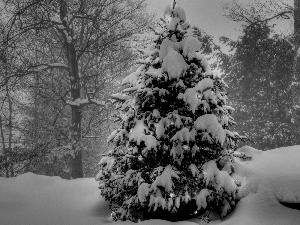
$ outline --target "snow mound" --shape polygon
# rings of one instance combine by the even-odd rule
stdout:
[[[269,191],[264,191],[261,188],[256,194],[252,193],[240,200],[235,209],[232,213],[227,220],[219,223],[218,225],[272,225],[295,225],[299,224],[300,218],[300,212],[297,210],[290,209],[281,205]]]
[[[167,191],[171,192],[173,189],[173,183],[172,178],[180,179],[178,178],[180,177],[176,174],[171,165],[167,165],[161,175],[157,176],[155,181],[152,183],[151,188],[151,189],[156,191],[158,186],[164,187]]]
[[[92,178],[87,178],[72,180],[64,180],[58,177],[47,177],[30,173],[26,173],[15,178],[0,178],[0,225],[61,225],[65,224],[82,225],[103,224],[107,222],[107,218],[110,214],[108,205],[100,195],[98,189],[98,183]]]
[[[169,4],[166,8],[164,12],[164,17],[169,18],[173,16],[174,17],[178,17],[181,22],[185,22],[186,20],[186,14],[184,10],[176,3],[174,6],[173,3],[171,4]]]
[[[211,137],[215,139],[222,144],[225,142],[226,135],[224,130],[221,125],[218,121],[217,117],[213,114],[206,114],[199,117],[198,118],[195,122],[194,125],[197,131],[206,131],[209,135],[210,133]]]
[[[181,54],[180,54],[176,51],[173,48],[169,47],[167,56],[164,58],[162,66],[162,70],[167,72],[169,77],[169,79],[176,79],[178,80],[181,75],[187,70],[189,66],[187,64]]]
[[[180,19],[177,17],[173,17],[175,18],[171,18],[170,21],[169,25],[167,26],[168,30],[175,31],[177,29],[179,22],[180,24]]]
[[[189,54],[197,54],[195,53],[201,50],[201,45],[200,41],[196,38],[192,36],[190,36],[186,37],[183,41],[182,45],[183,50],[183,54],[186,58]]]
[[[164,39],[160,47],[159,56],[160,60],[163,61],[163,59],[167,56],[169,49],[170,48],[178,52],[181,47],[181,43],[179,42],[174,42],[168,39]]]
[[[300,146],[295,146],[265,151],[260,151],[247,146],[238,150],[252,157],[248,162],[241,159],[237,159],[236,164],[236,169],[237,179],[241,180],[242,184],[242,188],[240,191],[241,198],[251,193],[255,193],[262,187],[267,187],[271,193],[273,193],[276,199],[281,202],[296,203],[300,203]]]
[[[185,93],[183,95],[179,93],[178,97],[179,99],[183,99],[190,107],[190,108],[194,114],[200,105],[203,105],[203,108],[208,109],[209,107],[208,103],[207,102],[215,98],[211,90],[213,86],[213,82],[210,78],[206,78],[202,80],[198,82],[198,83],[195,87],[186,89]]]

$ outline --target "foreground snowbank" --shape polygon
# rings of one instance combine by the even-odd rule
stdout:
[[[256,193],[258,188],[263,188],[274,194],[277,199],[282,202],[300,202],[300,146],[294,146],[276,149],[268,151],[260,151],[247,146],[238,150],[252,156],[252,160],[246,161],[237,160],[237,173],[238,179],[245,178],[242,181],[242,189],[239,191],[242,198],[250,192]]]
[[[128,222],[120,222],[110,223],[109,218],[110,214],[108,205],[99,194],[98,183],[92,178],[77,179],[69,181],[56,177],[48,177],[28,173],[17,177],[8,179],[4,178],[0,178],[0,225],[89,225],[120,224],[125,225],[133,223]],[[293,146],[263,152],[249,147],[244,147],[238,150],[252,156],[252,159],[247,161],[237,160],[235,174],[237,182],[241,182],[241,188],[239,195],[241,198],[234,211],[229,216],[222,220],[215,219],[209,224],[216,225],[296,225],[300,224],[300,211],[283,206],[278,202],[296,202],[300,203],[300,146]],[[139,223],[142,225],[164,225],[175,224],[170,222],[159,220],[152,220]],[[195,218],[194,220],[175,223],[177,225],[206,224],[205,222]]]
[[[100,224],[106,221],[104,217],[108,212],[107,204],[101,200],[97,187],[97,183],[92,179],[80,179],[68,181],[57,177],[49,177],[36,175],[29,173],[17,177],[9,179],[0,178],[0,225],[16,225],[20,224],[25,225],[38,225],[81,224]]]
[[[244,152],[253,158],[250,160],[236,160],[236,180],[242,184],[239,193],[241,200],[232,214],[232,216],[220,224],[221,225],[237,224],[250,225],[256,224],[263,225],[295,225],[300,224],[300,211],[298,210],[288,208],[280,204],[279,202],[296,203],[300,203],[300,146],[285,147],[267,151],[260,151],[250,147],[246,146],[239,149],[240,152]]]

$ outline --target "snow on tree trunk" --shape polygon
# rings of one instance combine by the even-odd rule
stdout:
[[[82,158],[82,150],[77,148],[77,143],[79,143],[81,139],[81,123],[82,119],[81,108],[80,106],[71,106],[72,112],[71,126],[72,138],[73,143],[72,144],[72,151],[74,151],[74,157],[72,160],[72,178],[79,178],[83,177]],[[68,57],[70,72],[71,97],[73,101],[79,98],[80,98],[81,93],[79,80],[78,69],[78,62],[77,62],[75,49],[73,45],[69,43],[65,43],[67,44]]]
[[[143,64],[136,72],[123,79],[122,84],[127,85],[122,94],[127,94],[126,101],[120,104],[119,128],[108,137],[108,142],[113,142],[115,146],[104,159],[100,161],[100,171],[96,178],[100,181],[101,194],[111,203],[112,215],[114,219],[121,220],[128,219],[134,221],[153,218],[166,219],[176,221],[208,214],[212,209],[224,216],[233,209],[236,202],[236,193],[238,188],[230,174],[233,172],[233,154],[237,147],[237,141],[245,138],[229,130],[234,121],[230,115],[232,108],[225,105],[227,98],[226,91],[227,86],[219,74],[212,72],[204,56],[199,51],[202,44],[195,38],[188,35],[186,17],[183,9],[175,2],[164,11],[170,16],[169,22],[154,41],[150,51],[139,63]]]
[[[73,179],[78,178],[82,178],[83,176],[82,157],[82,153],[81,149],[78,149],[78,144],[81,139],[81,123],[82,121],[81,106],[71,105],[72,116],[71,121],[71,130],[72,148],[72,152],[75,154],[71,158],[71,175]],[[73,101],[80,98],[81,93],[80,84],[80,79],[78,71],[78,63],[75,46],[70,40],[69,36],[63,35],[64,39],[65,46],[65,51],[67,58],[69,70],[69,75],[71,90],[71,97]],[[61,20],[65,27],[67,27],[66,21],[64,19],[67,15],[67,4],[65,1],[61,1],[61,9],[60,14]]]

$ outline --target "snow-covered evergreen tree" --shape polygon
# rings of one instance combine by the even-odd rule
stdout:
[[[159,34],[149,52],[145,53],[144,59],[137,61],[141,65],[138,69],[123,80],[122,84],[127,86],[123,93],[113,96],[123,101],[120,107],[120,127],[109,136],[108,141],[114,142],[115,146],[106,157],[102,158],[100,162],[101,169],[96,178],[100,181],[101,194],[111,203],[112,214],[115,219],[128,219],[134,221],[153,218],[167,219],[174,221],[207,214],[213,210],[224,216],[232,209],[235,204],[237,185],[230,175],[233,171],[233,160],[238,140],[244,138],[228,129],[235,122],[230,115],[233,109],[226,105],[226,85],[220,75],[216,72],[211,71],[206,58],[200,53],[201,43],[194,36],[189,36],[187,31],[189,27],[184,10],[175,2],[165,9],[165,16],[169,16],[169,23]]]

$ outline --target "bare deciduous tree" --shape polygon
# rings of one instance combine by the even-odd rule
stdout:
[[[149,21],[145,9],[144,0],[108,0],[100,1],[74,0],[70,1],[62,0],[26,0],[12,0],[7,2],[6,6],[10,19],[6,23],[5,36],[6,43],[3,49],[19,44],[20,40],[25,37],[33,45],[39,45],[39,52],[33,61],[33,49],[27,48],[23,56],[28,58],[29,63],[22,73],[14,73],[10,78],[29,76],[48,73],[55,74],[56,84],[60,89],[61,103],[70,108],[70,137],[72,157],[71,162],[72,178],[83,177],[81,142],[83,130],[83,110],[90,104],[105,106],[105,93],[107,87],[126,70],[131,67],[134,56],[129,48],[132,35],[142,31],[147,25]],[[63,95],[61,88],[63,86],[67,87]]]

